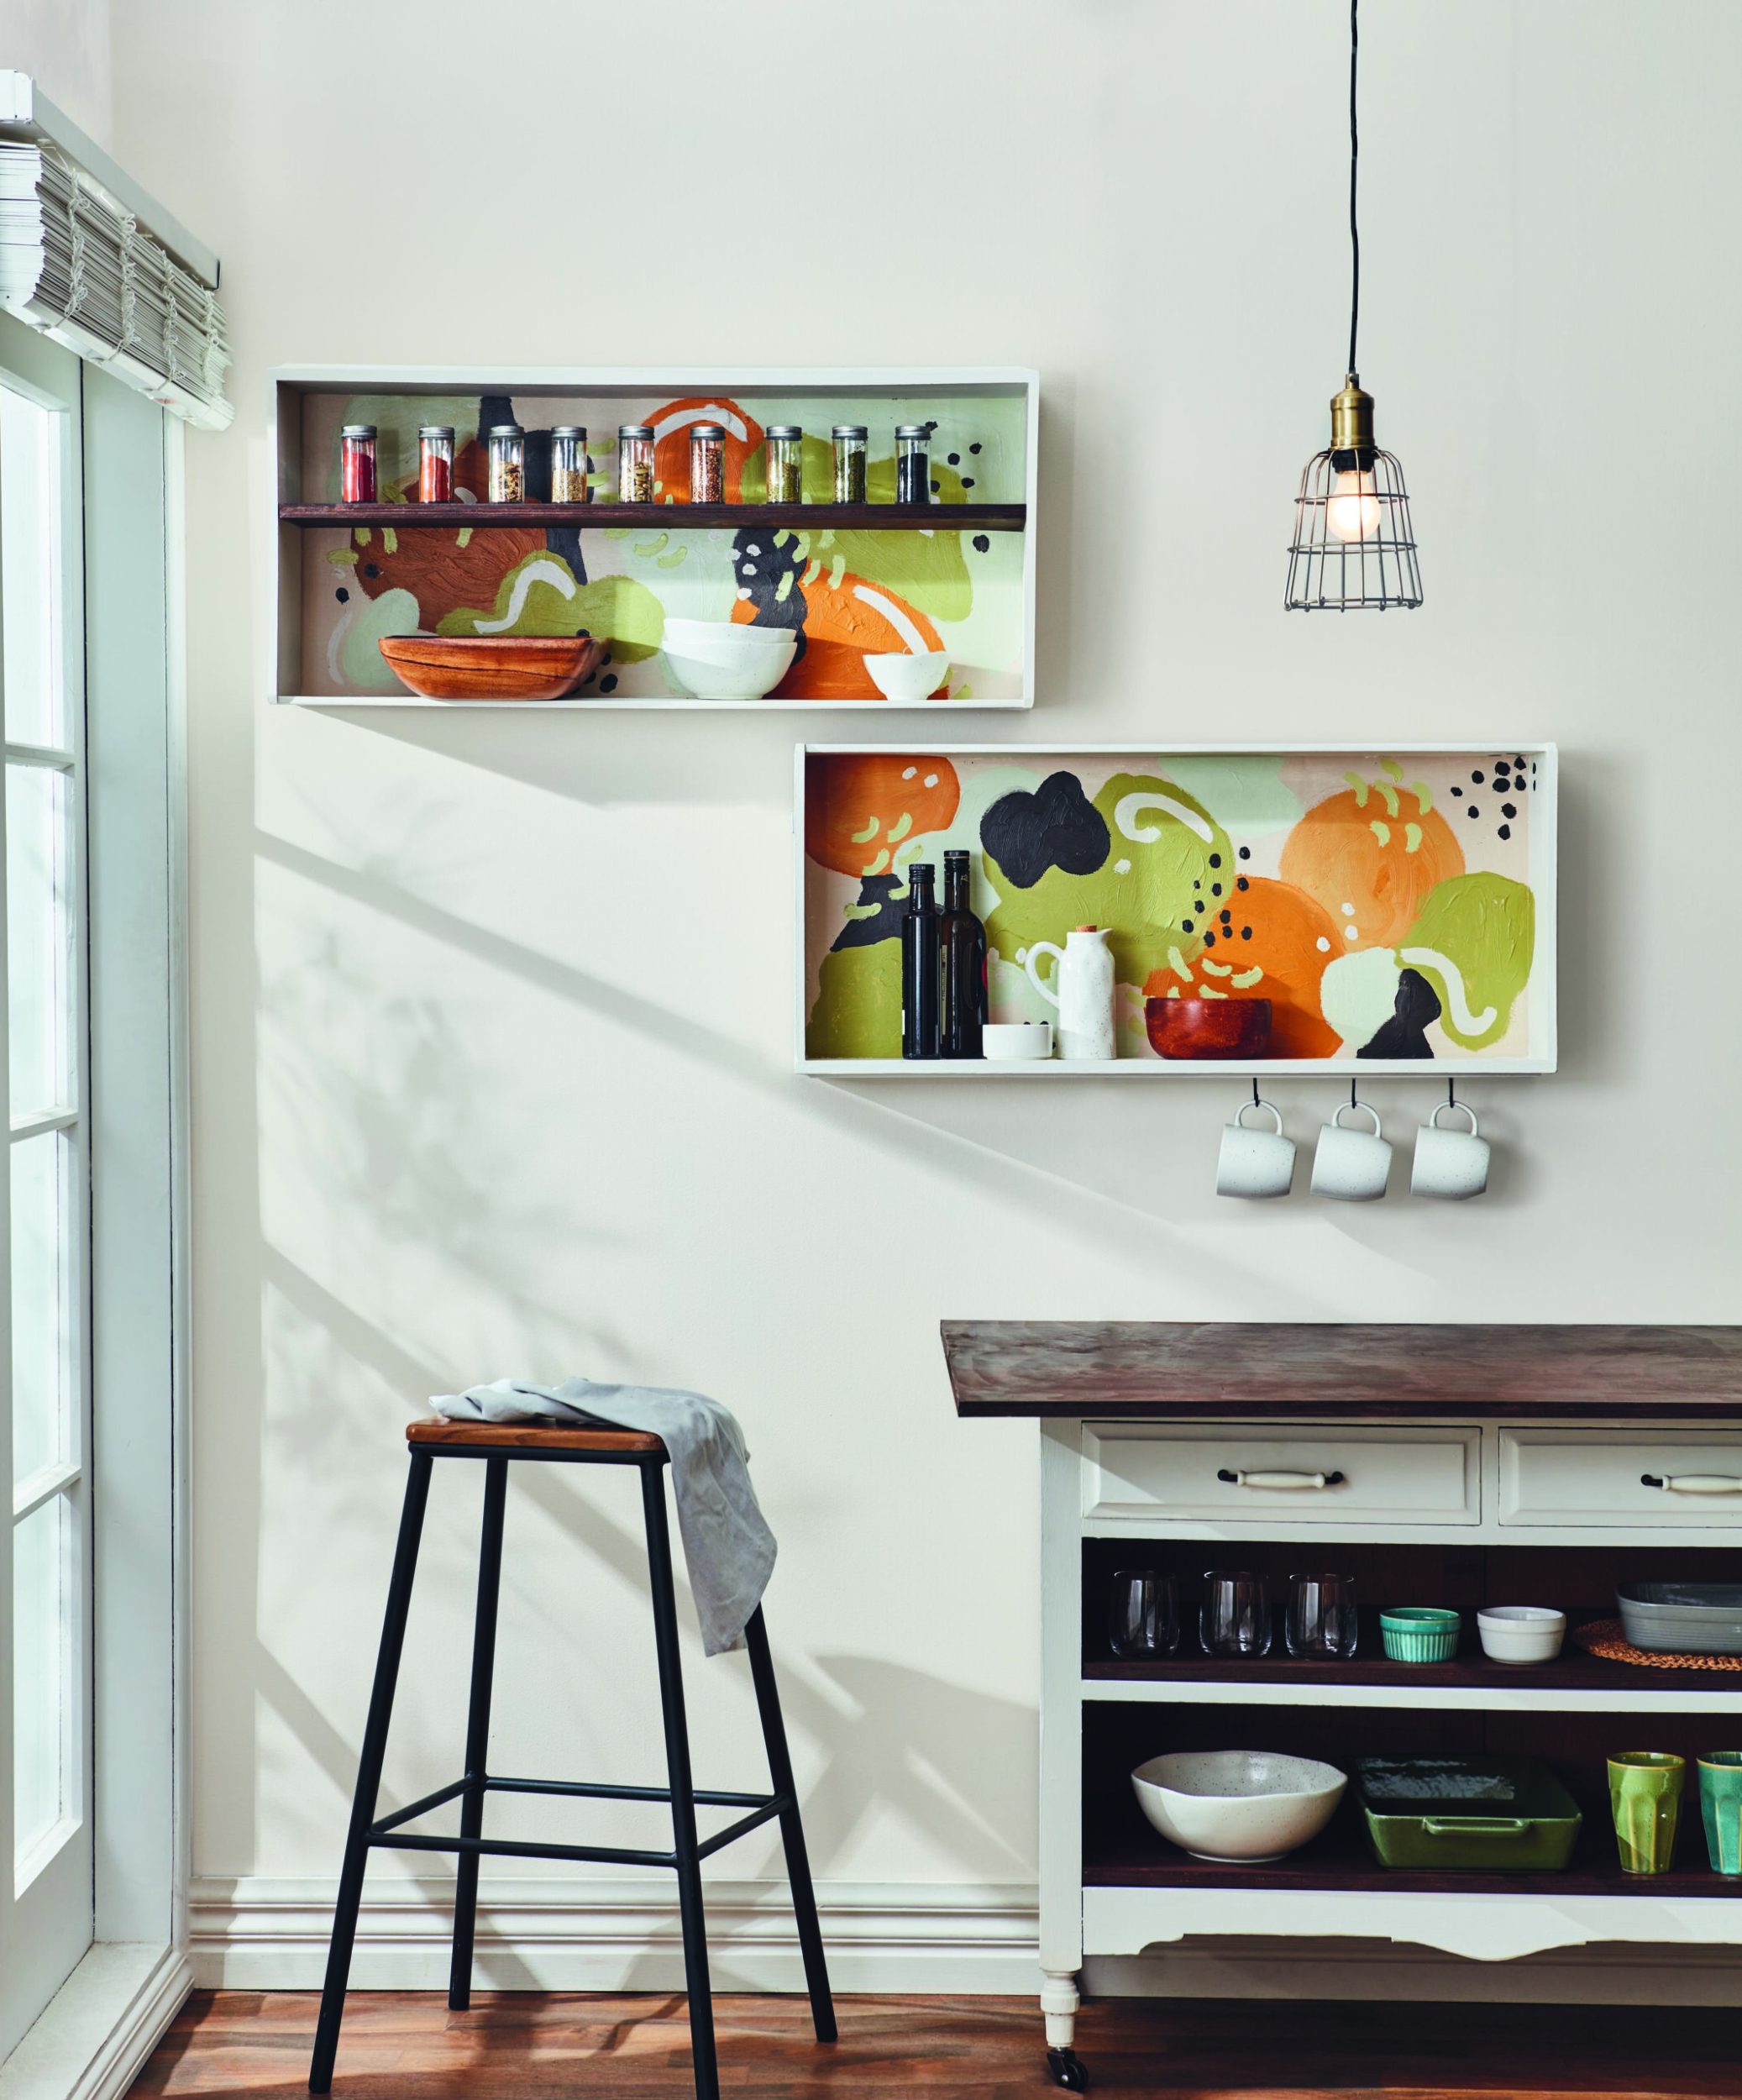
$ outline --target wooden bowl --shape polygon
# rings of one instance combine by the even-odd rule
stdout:
[[[568,696],[596,669],[606,654],[606,643],[590,637],[447,637],[418,634],[380,638],[380,654],[405,686],[414,694],[433,701],[551,701]]]
[[[1204,1000],[1179,997],[1149,997],[1145,1003],[1146,1029],[1151,1046],[1162,1058],[1243,1061],[1263,1057],[1267,1050],[1272,1026],[1272,1003],[1264,998]]]

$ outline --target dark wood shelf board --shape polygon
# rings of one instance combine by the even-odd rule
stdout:
[[[1262,1418],[1408,1419],[1419,1415],[1540,1419],[1666,1414],[1742,1416],[1742,1326],[945,1320],[941,1333],[958,1411],[963,1416]]]
[[[280,506],[280,522],[296,526],[349,528],[384,526],[401,530],[644,527],[722,529],[790,528],[816,532],[841,529],[1020,532],[1027,525],[1027,504],[943,504],[910,507],[886,504],[559,504],[531,501],[517,505],[376,503],[365,505],[298,504]]]

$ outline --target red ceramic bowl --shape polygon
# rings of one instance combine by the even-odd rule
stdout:
[[[1152,1047],[1163,1058],[1245,1061],[1266,1055],[1272,1028],[1272,1003],[1264,998],[1203,1000],[1182,997],[1149,997],[1146,1001],[1146,1028]]]

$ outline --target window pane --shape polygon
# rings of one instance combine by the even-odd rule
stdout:
[[[76,1814],[76,1792],[70,1761],[76,1593],[71,1578],[75,1513],[65,1497],[58,1495],[13,1529],[14,1621],[14,1875],[18,1887],[41,1863],[42,1842],[60,1822]]]
[[[71,1071],[75,977],[68,895],[67,777],[59,771],[38,766],[12,765],[6,769],[7,936],[9,1012],[10,1108],[13,1116],[74,1105]]]
[[[71,1181],[75,1152],[71,1139],[51,1131],[14,1144],[11,1147],[12,1348],[13,1389],[13,1479],[16,1486],[48,1465],[74,1457],[74,1397],[78,1389],[73,1354],[72,1239],[76,1217]]]
[[[0,387],[0,642],[3,643],[5,736],[11,741],[55,745],[60,740],[62,663],[58,602],[61,541],[60,495],[60,417],[9,389]]]

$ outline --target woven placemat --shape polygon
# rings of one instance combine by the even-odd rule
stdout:
[[[1742,1656],[1715,1656],[1650,1651],[1637,1647],[1626,1639],[1623,1622],[1618,1619],[1597,1620],[1573,1629],[1573,1637],[1579,1646],[1598,1658],[1641,1667],[1657,1668],[1730,1672],[1742,1671]]]

